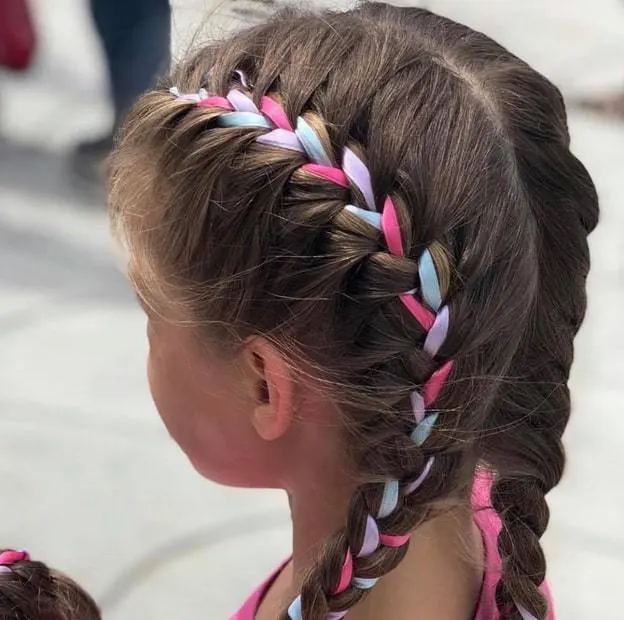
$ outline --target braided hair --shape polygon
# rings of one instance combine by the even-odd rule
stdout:
[[[5,549],[0,551],[0,620],[101,620],[100,612],[94,600],[75,582],[61,573],[51,569],[41,562],[31,560],[29,554],[25,551]]]
[[[586,236],[597,222],[597,198],[589,175],[570,151],[563,102],[554,86],[492,40],[461,25],[419,9],[369,4],[348,13],[307,14],[290,12],[203,49],[181,64],[160,88],[144,95],[129,116],[112,163],[110,210],[115,230],[131,252],[131,277],[143,296],[222,340],[240,341],[250,334],[268,334],[295,363],[306,362],[329,397],[342,407],[350,454],[361,483],[351,499],[345,524],[326,544],[282,620],[338,620],[404,558],[412,530],[438,513],[443,503],[467,501],[477,466],[493,471],[493,505],[504,521],[499,543],[504,569],[496,597],[504,620],[545,619],[548,607],[539,589],[546,569],[539,541],[548,521],[543,495],[559,481],[563,463],[561,436],[570,411],[567,387],[573,336],[583,318],[588,257]]]

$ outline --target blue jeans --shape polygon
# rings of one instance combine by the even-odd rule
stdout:
[[[101,39],[106,59],[109,74],[111,94],[115,113],[115,127],[119,124],[135,100],[144,92],[154,85],[156,77],[167,71],[170,61],[171,13],[169,0],[91,0],[91,8],[96,27]]]

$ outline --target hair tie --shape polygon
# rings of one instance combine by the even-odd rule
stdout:
[[[7,550],[0,553],[0,572],[6,573],[8,572],[12,572],[11,566],[18,562],[23,561],[30,561],[30,556],[28,552],[24,550]]]
[[[19,561],[29,561],[30,557],[29,553],[25,550],[7,550],[0,553],[0,565],[9,566]]]

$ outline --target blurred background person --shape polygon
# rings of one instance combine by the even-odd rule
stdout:
[[[14,70],[20,71],[28,69],[32,63],[36,48],[36,36],[29,6],[25,0],[0,0],[0,66]]]
[[[600,95],[581,98],[579,102],[580,106],[603,115],[613,117],[624,120],[624,81],[621,88],[611,93],[607,93]],[[621,18],[624,22],[624,11]],[[624,8],[624,3],[621,4]]]
[[[620,119],[624,120],[624,88],[619,92],[605,95],[594,98],[585,98],[580,101],[580,105],[595,112]]]
[[[84,141],[77,146],[74,153],[74,169],[82,177],[90,181],[99,182],[101,177],[100,170],[102,162],[110,151],[115,130],[136,98],[151,86],[157,75],[168,68],[170,57],[171,27],[171,11],[169,0],[91,0],[90,4],[93,20],[102,44],[109,80],[111,97],[114,110],[114,121],[111,130],[104,135]]]

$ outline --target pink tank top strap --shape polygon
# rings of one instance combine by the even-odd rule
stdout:
[[[476,474],[473,490],[472,500],[475,521],[482,534],[484,551],[484,576],[481,596],[474,620],[500,620],[500,615],[496,603],[496,590],[502,574],[502,563],[498,548],[497,539],[502,527],[502,521],[491,505],[491,492],[493,481],[492,475],[483,469]],[[547,583],[543,583],[541,589],[549,604],[549,612],[546,620],[555,620],[552,600]]]
[[[256,589],[246,601],[244,605],[233,615],[228,620],[254,620],[257,611],[264,597],[273,583],[290,561],[289,557]]]

